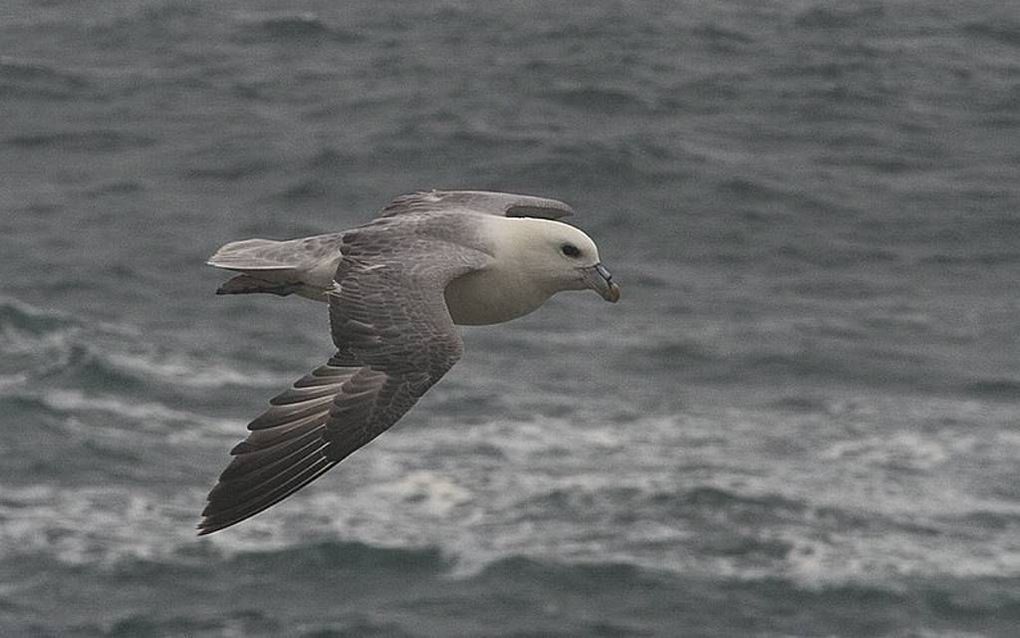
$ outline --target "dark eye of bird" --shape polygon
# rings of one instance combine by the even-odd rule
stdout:
[[[574,258],[578,257],[581,253],[580,249],[573,245],[568,243],[561,246],[561,250],[564,255]]]

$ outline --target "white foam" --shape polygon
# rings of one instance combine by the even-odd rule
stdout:
[[[121,352],[107,352],[102,355],[110,364],[117,368],[179,386],[210,388],[229,386],[258,387],[271,387],[288,385],[295,380],[297,375],[286,376],[257,370],[241,371],[220,363],[215,363],[178,354],[157,356],[158,355]]]
[[[472,491],[460,485],[449,476],[426,470],[418,470],[403,476],[392,482],[383,484],[372,491],[383,501],[402,503],[402,507],[411,507],[419,510],[427,516],[440,517],[449,516],[453,508],[471,502],[475,497]]]
[[[38,372],[66,366],[75,347],[114,369],[139,377],[179,387],[216,388],[233,386],[250,387],[273,387],[290,385],[299,375],[283,375],[255,369],[238,369],[217,360],[210,360],[208,354],[156,350],[146,340],[146,335],[134,325],[98,322],[85,328],[64,313],[42,309],[11,299],[0,298],[0,306],[7,305],[27,317],[54,320],[56,324],[44,326],[37,332],[15,328],[11,325],[0,326],[0,351],[5,355],[4,360],[15,360],[19,371],[32,366]]]
[[[28,375],[24,373],[16,373],[18,374],[0,375],[0,391],[6,390],[6,389],[25,384],[28,379]]]
[[[471,575],[493,561],[515,554],[571,563],[616,561],[691,574],[748,579],[785,578],[812,588],[845,583],[892,583],[917,576],[1020,577],[1020,547],[1014,542],[1020,507],[947,480],[944,469],[990,445],[965,427],[924,433],[899,428],[856,434],[874,418],[857,409],[838,417],[730,409],[672,416],[648,416],[623,425],[589,419],[492,420],[481,425],[458,427],[413,423],[385,435],[302,492],[238,527],[196,541],[192,531],[207,485],[188,486],[168,504],[155,496],[126,488],[58,491],[48,488],[0,491],[23,502],[9,506],[0,500],[0,539],[6,552],[36,547],[70,561],[103,561],[119,556],[159,557],[196,543],[208,543],[223,553],[273,550],[327,538],[387,547],[436,547],[456,561],[455,576]],[[134,405],[120,398],[63,391],[49,401],[72,416],[88,419],[90,411],[175,424],[207,418],[151,401]],[[776,458],[774,432],[782,418],[786,436],[801,431],[803,447]],[[723,491],[733,497],[686,506],[686,496],[706,488]],[[241,421],[224,422],[224,437],[243,434]],[[1005,523],[983,526],[972,521],[999,514]],[[1005,437],[1003,454],[1015,452],[1017,440]],[[720,550],[707,535],[725,535]],[[731,552],[727,539],[749,550]],[[894,472],[906,472],[907,480],[890,480]],[[761,526],[749,521],[760,514]]]
[[[189,531],[173,513],[174,509],[180,510],[184,498],[161,498],[125,488],[92,487],[64,488],[37,485],[24,487],[3,485],[0,492],[0,555],[46,553],[65,563],[110,565],[124,558],[157,559],[171,554],[193,538]]]
[[[950,452],[943,443],[928,436],[915,432],[894,431],[887,434],[869,436],[859,440],[841,441],[834,443],[821,453],[822,459],[837,460],[853,460],[857,462],[871,465],[895,467],[914,470],[932,470],[944,463],[950,458]]]
[[[157,402],[133,402],[128,399],[109,395],[91,396],[77,390],[55,390],[37,396],[50,409],[68,415],[62,424],[66,430],[84,439],[104,438],[124,447],[130,439],[140,445],[149,445],[153,436],[165,444],[174,446],[198,444],[224,446],[241,437],[245,430],[245,422],[238,419],[213,417],[194,412],[174,409]],[[119,419],[94,418],[93,413],[112,415]]]

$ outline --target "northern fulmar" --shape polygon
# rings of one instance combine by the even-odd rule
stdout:
[[[268,293],[284,296],[295,294],[328,303],[334,356],[270,401],[270,407],[248,425],[249,436],[230,451],[233,458],[211,491],[198,528],[200,535],[222,530],[259,513],[304,487],[394,424],[459,360],[464,347],[455,325],[498,324],[532,312],[558,291],[593,289],[609,302],[619,301],[620,289],[600,260],[596,244],[582,231],[560,220],[574,212],[567,204],[553,199],[496,192],[435,190],[398,196],[373,221],[347,231],[285,241],[252,239],[225,244],[207,261],[210,266],[240,272],[217,289],[217,294]]]

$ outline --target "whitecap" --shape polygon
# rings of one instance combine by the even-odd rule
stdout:
[[[230,386],[259,387],[272,387],[289,384],[293,381],[292,377],[261,371],[242,371],[218,362],[213,362],[177,354],[142,354],[135,352],[107,352],[100,355],[115,368],[179,386],[207,388]]]
[[[185,494],[169,498],[141,492],[136,489],[101,487],[60,488],[50,485],[34,485],[24,486],[2,485],[0,501],[0,555],[47,554],[66,564],[89,564],[110,566],[123,559],[169,559],[180,547],[194,542],[192,529],[183,523],[181,514],[197,495]]]
[[[176,444],[214,437],[219,441],[225,438],[239,436],[244,430],[244,421],[231,418],[217,418],[194,412],[171,408],[159,402],[140,402],[112,395],[90,396],[78,390],[53,390],[37,397],[44,405],[57,412],[80,418],[91,412],[102,412],[122,418],[131,426],[123,428],[107,424],[98,424],[89,419],[70,418],[65,423],[65,427],[80,434],[89,436],[102,435],[114,438],[139,435],[144,432],[155,433],[165,436],[170,443]]]

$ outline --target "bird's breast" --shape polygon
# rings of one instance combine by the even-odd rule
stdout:
[[[518,274],[504,272],[497,269],[487,269],[469,273],[451,281],[445,291],[445,299],[454,323],[461,325],[485,325],[505,322],[529,313],[541,306],[550,295],[530,284],[528,280]]]

